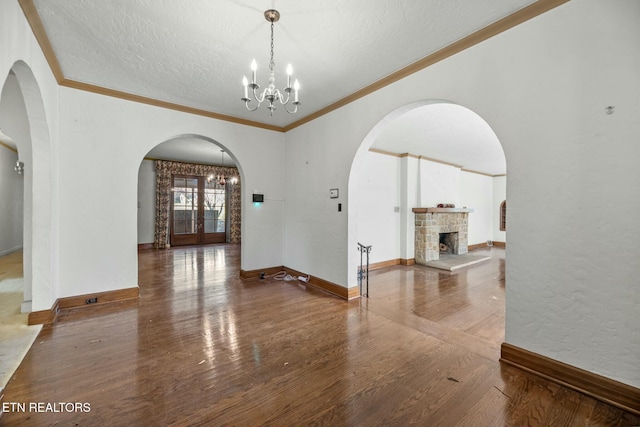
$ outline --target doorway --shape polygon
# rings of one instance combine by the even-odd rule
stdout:
[[[497,136],[483,118],[463,106],[444,101],[426,100],[408,105],[393,112],[375,126],[362,143],[350,172],[348,217],[349,245],[352,249],[349,255],[349,282],[356,282],[358,261],[356,241],[372,246],[370,273],[377,267],[381,269],[370,274],[370,297],[382,301],[399,301],[395,306],[385,303],[384,310],[421,321],[437,322],[441,327],[488,342],[495,350],[504,339],[504,249],[486,247],[488,241],[504,240],[498,229],[496,200],[504,200],[506,195],[506,157]],[[439,242],[437,235],[427,243],[416,239],[414,207],[435,207],[441,203],[474,209],[465,222],[451,218],[457,224],[438,231],[465,231],[468,249],[482,251],[479,255],[492,257],[489,262],[456,272],[437,271],[425,266],[416,266],[416,252],[432,247],[437,255],[440,245],[457,253],[458,239],[464,236],[452,236]],[[444,304],[451,304],[451,312],[444,309]],[[495,279],[488,283],[486,276]]]
[[[226,181],[201,176],[172,175],[172,186],[170,232],[172,246],[195,245],[200,244],[223,243],[227,241],[228,228],[228,206],[229,194]]]
[[[28,65],[21,61],[16,61],[1,86],[0,109],[0,194],[3,203],[0,207],[0,289],[0,391],[7,385],[41,329],[43,325],[28,325],[29,315],[33,308],[34,294],[40,297],[36,304],[47,306],[51,302],[45,298],[52,294],[50,284],[50,264],[55,258],[50,249],[55,245],[54,236],[49,233],[51,222],[50,197],[50,164],[48,130],[44,107],[38,84]],[[36,273],[39,280],[32,280]]]

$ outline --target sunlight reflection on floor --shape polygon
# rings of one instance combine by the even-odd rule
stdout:
[[[43,325],[28,326],[28,313],[20,313],[23,299],[23,277],[0,277],[0,389],[4,388],[7,384],[37,336]],[[0,258],[0,267],[9,261],[15,262],[15,254]],[[6,272],[9,269],[1,269]]]

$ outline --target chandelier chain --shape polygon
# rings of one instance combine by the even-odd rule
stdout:
[[[271,20],[271,49],[270,53],[271,55],[269,67],[272,72],[273,72],[275,67],[274,56],[274,22],[275,21]]]

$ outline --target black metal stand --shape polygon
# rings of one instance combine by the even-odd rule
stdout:
[[[369,275],[368,277],[369,269],[369,255],[373,246],[365,246],[358,242],[358,250],[360,253],[360,267],[358,271],[358,279],[360,292],[361,296],[369,298]],[[366,293],[363,293],[363,281],[366,276]],[[363,253],[366,253],[366,269],[364,268],[363,261]]]

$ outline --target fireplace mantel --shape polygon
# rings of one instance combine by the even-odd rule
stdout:
[[[463,208],[443,208],[427,207],[425,208],[412,208],[412,212],[417,213],[469,213],[474,211],[473,209]]]

